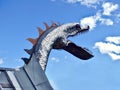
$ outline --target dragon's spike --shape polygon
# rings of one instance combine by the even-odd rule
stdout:
[[[52,25],[50,26],[55,27],[57,26],[57,24],[53,22],[55,21],[50,21],[52,22]]]
[[[28,50],[30,49],[24,49],[24,51],[31,55],[33,53],[33,49]]]
[[[41,35],[45,32],[39,27],[37,27],[39,34],[40,35]]]
[[[47,23],[44,22],[43,23],[45,26],[47,31],[50,27]]]
[[[27,58],[22,57],[21,59],[23,60],[25,64],[28,64],[30,60]]]
[[[37,43],[38,39],[39,38],[35,39],[31,38],[27,38],[28,42],[29,41],[34,45]]]

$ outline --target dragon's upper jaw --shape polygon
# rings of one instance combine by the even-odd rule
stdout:
[[[67,34],[68,32],[67,37],[75,36],[79,33],[83,33],[89,31],[89,26],[80,26],[80,24],[74,24],[76,25],[72,26],[68,29],[67,28],[67,32],[66,30]]]

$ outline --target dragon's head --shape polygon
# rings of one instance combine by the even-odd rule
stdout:
[[[78,23],[67,23],[69,24],[64,24],[56,28],[57,29],[62,32],[60,33],[59,33],[58,37],[57,37],[55,42],[54,40],[53,48],[56,49],[63,49],[67,51],[77,57],[81,59],[86,60],[94,56],[89,52],[89,50],[85,48],[83,48],[81,47],[74,44],[74,43],[67,39],[68,37],[72,37],[77,35],[77,34],[89,31],[89,26],[80,26],[80,24]]]
[[[67,23],[69,24],[64,24],[56,28],[57,29],[58,29],[60,33],[59,33],[57,38],[54,40],[56,40],[53,46],[55,47],[53,48],[60,48],[64,45],[67,44],[68,40],[67,39],[68,37],[72,37],[77,35],[79,33],[85,32],[89,30],[89,26],[82,28],[84,27],[81,27],[79,23]],[[59,32],[56,30],[58,32],[56,34]]]
[[[29,38],[27,39],[33,44],[33,48],[31,50],[25,49],[26,52],[32,55],[32,53],[34,53],[38,50],[40,49],[38,48],[42,46],[40,45],[44,45],[42,47],[48,48],[49,46],[49,49],[63,49],[77,57],[81,59],[86,60],[94,56],[89,52],[89,50],[85,48],[83,48],[81,47],[76,45],[72,42],[69,39],[68,41],[68,37],[76,36],[78,33],[82,33],[88,31],[89,31],[89,26],[80,26],[80,24],[78,23],[71,23],[60,25],[55,24],[57,23],[52,22],[52,25],[50,26],[46,23],[44,23],[46,28],[45,32],[44,30],[43,30],[39,27],[38,26],[38,30],[40,34],[39,37],[35,39]],[[44,40],[44,44],[40,44],[43,43]],[[37,50],[36,49],[37,47]]]

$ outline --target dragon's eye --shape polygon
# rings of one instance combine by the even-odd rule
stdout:
[[[76,26],[76,29],[81,29],[80,25],[78,24],[76,24],[75,28]]]
[[[81,28],[79,24],[76,24],[76,25],[69,27],[65,30],[64,31],[68,33],[72,33],[76,31],[76,30],[80,30]]]

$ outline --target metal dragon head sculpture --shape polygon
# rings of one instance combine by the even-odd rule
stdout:
[[[50,54],[51,49],[62,49],[66,51],[83,60],[87,60],[94,56],[86,49],[76,45],[67,38],[70,37],[77,35],[79,33],[85,32],[89,30],[89,26],[83,27],[80,26],[79,23],[70,23],[61,25],[57,25],[53,21],[51,26],[47,25],[49,24],[44,23],[46,28],[46,30],[42,30],[39,26],[38,29],[39,33],[39,37],[35,39],[31,38],[28,38],[28,39],[33,45],[32,49],[29,50],[27,49],[24,50],[31,56],[28,58],[21,58],[24,60],[25,64],[24,66],[16,69],[4,68],[0,68],[0,90],[5,90],[3,89],[12,90],[53,90],[53,89],[48,80],[46,76],[44,71],[45,71],[48,60],[49,52]]]
[[[46,28],[46,30],[43,30],[39,27],[37,28],[39,32],[39,37],[35,39],[31,38],[26,39],[29,40],[33,45],[32,49],[29,50],[27,49],[24,50],[29,54],[30,54],[30,58],[29,59],[25,58],[22,58],[26,64],[28,64],[33,56],[35,56],[38,60],[43,70],[45,70],[48,60],[49,52],[50,54],[51,49],[63,49],[77,57],[83,60],[91,59],[90,58],[94,56],[86,49],[76,45],[66,38],[71,37],[77,35],[78,33],[82,33],[87,31],[89,30],[89,26],[82,27],[78,24],[80,23],[71,23],[60,25],[55,24],[57,23],[52,22],[52,25],[50,26],[46,23],[44,23],[44,24]]]

